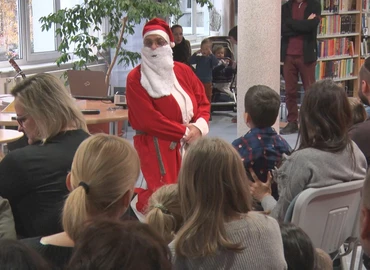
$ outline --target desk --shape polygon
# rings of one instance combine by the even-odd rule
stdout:
[[[2,144],[12,142],[17,140],[23,136],[23,133],[21,132],[15,131],[17,130],[0,129],[0,144]]]
[[[109,134],[113,134],[118,135],[118,122],[122,121],[127,122],[128,118],[128,110],[122,109],[114,109],[115,105],[111,103],[105,103],[101,101],[92,101],[88,100],[87,102],[79,106],[82,109],[99,109],[101,114],[91,115],[84,115],[87,124],[94,124],[109,123]],[[15,114],[7,113],[0,113],[0,126],[18,126],[17,120],[12,120],[11,118]]]

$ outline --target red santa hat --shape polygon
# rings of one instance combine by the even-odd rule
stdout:
[[[174,38],[171,30],[168,24],[163,20],[158,18],[154,18],[146,23],[143,29],[143,38],[144,38],[149,35],[159,35],[164,38],[171,47],[175,46]]]

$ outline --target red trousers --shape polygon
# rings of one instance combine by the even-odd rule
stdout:
[[[304,91],[307,91],[311,84],[315,82],[315,71],[316,61],[308,63],[304,63],[303,56],[286,55],[283,70],[285,85],[286,104],[288,112],[287,118],[288,122],[294,122],[298,120],[297,92],[297,89],[299,77],[298,75],[300,74],[304,89]]]

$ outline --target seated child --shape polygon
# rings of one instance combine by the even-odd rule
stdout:
[[[162,236],[168,245],[173,240],[175,235],[182,226],[183,220],[178,193],[178,184],[171,184],[169,185],[165,185],[161,187],[154,192],[149,199],[148,203],[148,207],[146,215],[146,223]]]
[[[234,140],[232,144],[239,153],[244,164],[247,174],[249,174],[249,169],[252,168],[261,181],[266,182],[267,178],[268,172],[275,168],[280,166],[283,154],[290,154],[291,148],[284,138],[277,134],[272,126],[275,122],[279,112],[280,104],[280,97],[275,91],[268,87],[263,85],[257,85],[251,87],[247,92],[244,99],[245,111],[244,118],[247,125],[250,129],[244,136]],[[277,184],[273,182],[272,187],[272,196],[278,199]]]
[[[315,264],[315,257],[316,253],[312,242],[308,235],[299,227],[291,223],[281,223],[280,226],[284,250],[284,255],[289,269],[310,270],[314,270]]]
[[[367,117],[368,117],[365,108],[358,98],[350,97],[348,99],[351,106],[352,114],[352,125],[353,125],[366,121]]]
[[[192,65],[196,64],[195,72],[197,76],[204,85],[206,95],[210,103],[211,102],[212,94],[212,72],[214,67],[218,65],[219,61],[212,53],[211,49],[212,43],[209,39],[204,39],[201,43],[201,49],[196,52],[190,57],[189,62]]]
[[[225,58],[225,47],[221,46],[216,46],[213,52],[215,56],[219,59],[219,64],[213,70],[213,86],[217,89],[222,92],[224,92],[233,97],[233,94],[230,89],[232,77],[233,77],[234,71],[233,64],[230,58]]]

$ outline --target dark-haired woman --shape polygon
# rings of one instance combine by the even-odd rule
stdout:
[[[186,63],[184,64],[189,64],[188,61],[191,55],[191,49],[190,42],[184,38],[183,33],[183,29],[181,25],[173,25],[171,28],[174,37],[175,45],[172,49],[173,51],[173,60],[179,62]]]
[[[298,138],[298,148],[286,159],[278,170],[273,172],[273,178],[278,183],[279,200],[277,201],[272,197],[270,187],[271,177],[266,184],[259,181],[253,172],[254,181],[251,188],[253,196],[260,201],[265,211],[271,211],[271,215],[279,220],[283,220],[287,209],[292,200],[302,191],[308,188],[318,188],[356,180],[361,180],[365,178],[367,165],[365,157],[357,146],[349,137],[348,130],[352,123],[352,117],[351,108],[344,89],[331,80],[323,80],[313,84],[310,89],[305,95],[300,112],[300,126]]]

